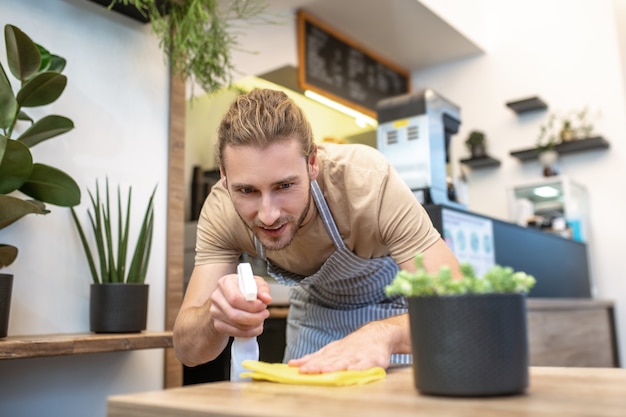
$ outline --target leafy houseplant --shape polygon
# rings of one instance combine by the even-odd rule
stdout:
[[[34,163],[30,148],[48,139],[61,135],[75,127],[70,119],[57,115],[48,115],[36,121],[26,113],[24,109],[47,105],[57,100],[65,89],[67,78],[61,74],[66,64],[65,59],[51,53],[15,26],[8,24],[4,27],[6,53],[9,72],[19,83],[19,88],[15,92],[4,68],[0,62],[0,230],[29,214],[48,214],[45,203],[68,207],[74,206],[80,202],[80,188],[69,175],[58,169],[41,163]],[[13,278],[13,274],[0,274],[0,338],[6,337],[7,331]],[[12,265],[18,254],[18,248],[9,244],[0,244],[0,269]],[[18,193],[27,195],[30,199],[19,198]]]
[[[69,118],[57,115],[48,115],[35,122],[23,109],[46,105],[56,101],[65,89],[67,78],[61,73],[66,65],[65,59],[51,53],[41,46],[35,43],[20,29],[12,25],[6,25],[4,29],[7,60],[10,73],[21,83],[18,92],[14,92],[4,67],[0,64],[0,230],[28,214],[49,214],[44,203],[67,207],[77,205],[80,201],[80,189],[71,177],[59,169],[39,163],[34,163],[30,148],[46,140],[67,132],[75,127]],[[18,249],[11,245],[0,245],[0,267],[7,267],[17,258]],[[16,190],[33,199],[25,200],[12,195]],[[17,134],[22,124],[30,124],[28,128]]]
[[[559,174],[557,165],[558,157],[558,153],[554,147],[559,143],[559,136],[555,130],[554,124],[556,119],[556,114],[550,114],[547,123],[541,126],[539,135],[536,142],[536,148],[538,152],[538,158],[543,167],[543,176],[551,176]]]
[[[261,14],[266,9],[263,0],[236,0],[225,2],[219,2],[215,0],[111,0],[110,8],[117,3],[133,6],[149,18],[154,32],[160,40],[163,49],[169,58],[174,72],[191,81],[197,82],[207,93],[211,93],[231,84],[234,67],[231,58],[231,51],[238,46],[237,35],[231,30],[234,21],[250,21]]]
[[[486,139],[485,134],[481,131],[473,130],[475,131],[471,131],[468,137],[465,142],[466,145],[471,154],[472,158],[480,158],[486,156]]]
[[[523,392],[528,384],[528,347],[526,321],[525,293],[531,289],[535,283],[534,277],[507,267],[494,266],[482,277],[476,277],[471,266],[465,263],[460,266],[464,276],[460,279],[453,279],[450,268],[444,266],[435,274],[427,273],[422,266],[422,258],[420,254],[416,258],[417,272],[400,271],[386,290],[386,294],[404,296],[408,299],[415,387],[424,394],[456,396],[478,396],[516,394]]]
[[[128,267],[128,258],[132,186],[128,190],[126,207],[123,208],[121,192],[118,185],[117,192],[117,224],[113,227],[115,213],[112,210],[108,179],[105,191],[102,197],[97,181],[95,195],[90,191],[91,211],[88,210],[90,224],[95,240],[95,249],[93,254],[83,228],[74,209],[71,209],[73,219],[80,237],[92,277],[90,301],[90,327],[93,332],[133,332],[145,330],[147,315],[148,287],[145,281],[151,248],[154,220],[154,211],[153,202],[156,186],[149,199]],[[126,297],[138,297],[137,300]]]

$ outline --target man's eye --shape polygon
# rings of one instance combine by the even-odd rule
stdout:
[[[283,189],[281,190],[292,188],[290,187],[294,184],[290,183],[284,183],[279,185],[279,189]]]
[[[251,187],[244,187],[239,189],[239,192],[243,194],[248,194],[253,192],[255,190]]]

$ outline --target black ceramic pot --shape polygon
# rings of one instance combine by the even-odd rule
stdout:
[[[92,284],[90,294],[90,331],[98,333],[128,333],[139,332],[146,329],[149,285],[136,283],[130,284],[110,283],[108,284]]]
[[[415,387],[423,394],[454,396],[492,396],[518,394],[523,393],[528,385],[528,348],[525,295],[520,294],[486,294],[476,295],[408,297]]]
[[[0,276],[0,338],[6,337],[8,332],[8,326],[10,309],[12,292],[13,276],[12,274],[7,274],[1,273]]]

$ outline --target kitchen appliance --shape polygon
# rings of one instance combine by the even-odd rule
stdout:
[[[459,202],[455,190],[453,176],[451,172],[449,149],[452,136],[457,133],[460,123],[460,108],[431,89],[424,90],[381,100],[377,106],[378,127],[377,134],[377,147],[388,159],[422,204],[438,204],[465,209],[465,204]]]

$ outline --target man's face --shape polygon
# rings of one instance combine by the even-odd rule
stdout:
[[[308,214],[311,201],[310,190],[310,181],[317,178],[318,170],[315,153],[308,161],[302,156],[300,144],[295,140],[286,140],[271,145],[265,149],[248,146],[227,146],[224,150],[224,167],[222,175],[237,212],[242,219],[266,248],[270,250],[279,250],[288,246]]]

